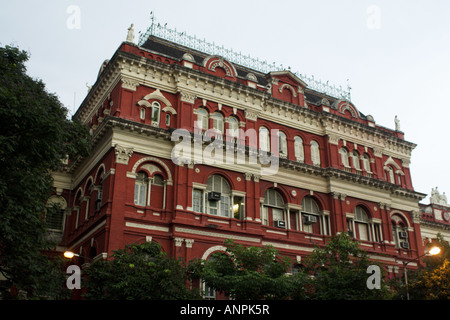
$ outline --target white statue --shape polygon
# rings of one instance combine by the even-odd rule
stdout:
[[[440,196],[441,202],[442,205],[446,206],[448,205],[447,202],[447,198],[445,192],[442,192],[444,193]]]
[[[448,206],[446,193],[444,191],[442,195],[441,195],[438,190],[438,187],[432,189],[430,197],[430,203],[435,204],[446,206]]]
[[[433,204],[438,204],[439,202],[439,194],[437,188],[438,190],[437,186],[436,188],[432,188],[430,199],[430,202]]]
[[[396,115],[394,120],[395,122],[395,129],[396,131],[400,131],[400,122]]]
[[[130,24],[132,25],[128,28],[128,32],[126,40],[128,42],[132,42],[133,44],[134,40],[134,30],[133,28],[134,24]]]

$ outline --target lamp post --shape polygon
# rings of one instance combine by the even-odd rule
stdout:
[[[75,252],[69,251],[65,251],[63,255],[65,255],[63,256],[69,259],[71,259],[76,256],[77,257],[81,256],[78,254],[73,253]]]
[[[406,266],[411,262],[418,260],[423,257],[426,256],[431,256],[439,254],[441,250],[439,247],[435,246],[436,247],[432,247],[429,251],[422,255],[416,258],[406,262],[403,261],[404,270],[405,284],[406,288],[406,292],[407,300],[409,300],[408,280],[407,275],[407,270]]]

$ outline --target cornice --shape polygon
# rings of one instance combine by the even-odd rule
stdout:
[[[421,226],[422,225],[435,229],[438,229],[448,231],[450,231],[450,225],[441,223],[440,222],[425,220],[427,219],[420,219]]]
[[[201,98],[213,101],[256,114],[258,118],[269,120],[290,127],[308,131],[321,136],[335,135],[339,138],[374,148],[381,148],[383,153],[402,159],[408,159],[416,144],[398,138],[381,129],[364,124],[327,112],[321,112],[273,98],[269,92],[254,88],[177,64],[167,64],[118,50],[103,71],[74,116],[86,124],[97,111],[115,85],[121,80],[131,89],[135,88],[139,85],[154,87],[174,94],[179,93],[195,98]]]
[[[329,180],[334,179],[351,183],[372,187],[404,199],[412,199],[415,201],[419,201],[426,197],[426,195],[412,190],[402,188],[397,185],[381,180],[345,171],[330,167],[324,168],[287,159],[280,158],[279,163],[280,167],[314,176],[321,177]],[[92,148],[94,149],[108,134],[112,134],[113,130],[124,130],[148,136],[152,136],[161,138],[170,142],[172,130],[159,128],[125,119],[120,118],[108,115],[99,126],[92,136]],[[86,160],[81,158],[69,165],[68,172],[72,173],[77,170],[80,165]],[[250,152],[256,151],[246,146],[245,151],[248,156]],[[194,134],[191,132],[192,138],[194,138]]]

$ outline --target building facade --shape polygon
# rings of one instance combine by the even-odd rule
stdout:
[[[68,249],[90,259],[109,258],[113,251],[131,243],[157,241],[169,255],[189,261],[194,258],[207,259],[213,252],[224,250],[223,242],[227,238],[248,246],[272,245],[298,265],[317,246],[324,245],[329,236],[348,231],[374,259],[385,264],[391,276],[401,271],[403,261],[418,258],[424,251],[420,230],[421,220],[419,202],[425,195],[414,190],[409,165],[415,144],[405,140],[402,131],[378,126],[372,117],[364,115],[352,102],[309,87],[307,82],[289,70],[263,72],[231,62],[221,55],[209,54],[151,34],[140,45],[134,44],[132,34],[102,66],[97,79],[74,116],[89,127],[94,142],[90,157],[69,160],[65,170],[54,174],[55,194],[51,201],[61,203],[62,215],[56,218],[55,230],[61,233],[61,250]],[[417,268],[417,263],[409,263],[408,268]]]
[[[420,203],[421,223],[421,232],[424,244],[430,243],[437,239],[439,234],[445,242],[450,243],[450,207],[445,192],[441,195],[437,187],[431,191],[429,204]]]

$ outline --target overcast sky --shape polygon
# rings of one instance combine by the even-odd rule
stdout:
[[[400,120],[401,130],[405,132],[405,139],[418,145],[412,154],[411,163],[412,180],[416,191],[428,194],[438,185],[440,192],[450,193],[449,141],[450,133],[450,104],[447,94],[450,90],[450,1],[393,0],[389,1],[344,0],[294,1],[277,0],[179,1],[88,1],[66,0],[26,1],[17,0],[2,3],[0,13],[0,42],[2,46],[11,44],[29,52],[31,56],[27,65],[29,74],[44,81],[49,91],[58,95],[62,103],[73,113],[87,95],[86,84],[93,85],[102,62],[112,56],[126,36],[128,27],[133,23],[137,40],[139,31],[144,32],[151,24],[150,15],[152,11],[159,22],[168,26],[262,60],[288,66],[293,70],[345,88],[350,84],[352,101],[362,113],[373,116],[377,124],[394,129],[395,114]]]

